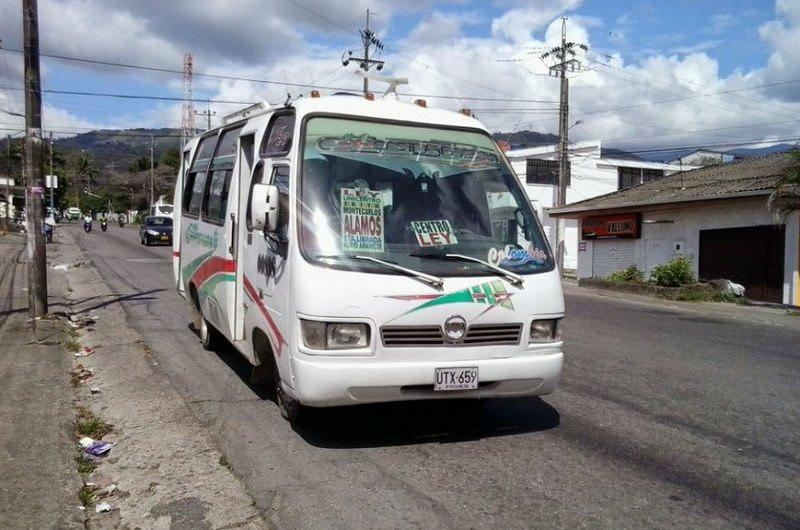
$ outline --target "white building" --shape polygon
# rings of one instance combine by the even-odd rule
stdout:
[[[616,191],[679,171],[679,166],[616,156],[603,156],[600,140],[569,144],[569,157],[571,168],[571,180],[568,184],[566,200],[567,204],[588,199]],[[537,147],[507,150],[506,154],[514,170],[526,184],[527,193],[538,213],[548,238],[554,248],[555,222],[546,211],[556,204],[558,172],[558,145],[547,145]],[[566,221],[564,269],[575,270],[578,266],[578,222],[570,219]]]
[[[705,166],[732,162],[735,158],[734,155],[706,149],[699,149],[668,162],[675,165],[702,167]]]
[[[554,209],[549,213],[581,223],[577,278],[604,278],[633,264],[648,277],[654,266],[667,262],[679,254],[691,258],[696,277],[703,280],[728,279],[745,286],[747,298],[800,306],[800,211],[795,211],[784,219],[776,219],[769,209],[768,198],[793,166],[792,155],[784,153],[702,168],[669,176],[657,181]]]

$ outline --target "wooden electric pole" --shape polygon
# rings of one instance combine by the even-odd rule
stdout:
[[[154,201],[154,148],[154,140],[151,134],[150,157],[150,207],[152,208]]]
[[[27,177],[26,190],[27,218],[26,222],[27,240],[29,313],[32,319],[47,313],[47,279],[45,239],[43,233],[44,187],[42,149],[41,110],[41,94],[39,60],[38,13],[37,0],[23,0],[24,71],[25,89],[25,173]]]
[[[357,62],[362,70],[367,73],[374,65],[379,72],[383,67],[386,61],[370,59],[370,47],[374,46],[381,51],[385,48],[383,42],[379,40],[374,32],[369,28],[370,22],[370,10],[367,8],[366,17],[366,27],[358,33],[362,39],[363,51],[363,58],[360,59],[353,56],[353,49],[342,55],[342,62],[343,66],[347,66],[351,60]],[[363,82],[363,91],[365,95],[369,92],[369,79],[365,76]]]
[[[555,57],[558,62],[550,67],[550,74],[560,78],[559,124],[558,167],[558,185],[556,195],[555,207],[561,207],[565,205],[567,188],[570,180],[570,168],[568,153],[569,86],[567,72],[580,69],[580,62],[574,58],[576,54],[576,49],[589,50],[586,45],[566,41],[566,17],[562,17],[561,45],[542,54],[541,58]],[[556,228],[555,241],[557,266],[562,277],[564,272],[565,238],[565,229],[564,220],[559,217],[556,221]]]
[[[7,177],[5,185],[6,206],[5,215],[5,230],[10,231],[12,223],[11,220],[11,215],[12,201],[10,193],[10,181],[12,177],[11,150],[11,136],[9,133],[7,136]]]

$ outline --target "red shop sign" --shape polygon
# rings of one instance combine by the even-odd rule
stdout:
[[[582,222],[581,229],[581,239],[587,239],[612,238],[639,238],[640,234],[641,218],[639,213],[632,214],[622,214],[603,216],[585,218]]]

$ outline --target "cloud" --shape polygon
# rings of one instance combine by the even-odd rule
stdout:
[[[513,8],[492,22],[492,35],[497,38],[504,38],[516,43],[523,42],[531,38],[532,33],[547,25],[556,17],[578,7],[583,0],[533,0],[525,3],[524,7]]]
[[[762,40],[773,48],[766,67],[760,73],[758,77],[767,82],[780,82],[800,78],[800,48],[797,44],[800,40],[800,2],[793,0],[777,0],[776,5],[777,19],[767,22],[759,27],[759,34]],[[768,90],[768,94],[785,101],[800,101],[800,84],[796,83],[778,86]]]
[[[458,0],[447,6],[432,0],[391,1],[387,0],[244,0],[235,3],[209,0],[187,9],[183,2],[106,0],[53,0],[41,3],[42,50],[112,61],[180,68],[183,52],[192,51],[200,71],[243,77],[319,84],[358,91],[362,81],[338,62],[343,50],[358,47],[356,32],[368,4],[377,13],[372,22],[379,33],[412,20],[412,28],[390,40],[382,58],[387,59],[385,74],[409,78],[410,84],[402,92],[536,101],[488,101],[428,98],[431,106],[450,108],[470,107],[489,128],[503,132],[522,127],[551,133],[557,131],[558,80],[547,75],[548,65],[539,59],[539,50],[559,44],[562,14],[568,16],[568,40],[592,45],[592,36],[603,30],[604,20],[580,15],[581,0],[496,0],[500,13],[493,19]],[[719,44],[713,39],[684,47],[677,32],[649,39],[652,48],[638,47],[636,57],[626,46],[624,54],[578,56],[588,69],[570,74],[571,121],[584,121],[572,131],[573,140],[602,140],[605,145],[624,147],[663,146],[800,135],[797,124],[788,123],[800,110],[799,83],[766,90],[742,90],[775,80],[800,78],[800,29],[800,1],[777,0],[774,19],[758,30],[771,55],[763,67],[723,77],[713,53]],[[136,111],[97,113],[105,105],[112,109],[114,100],[71,99],[56,106],[46,98],[45,122],[63,127],[177,126],[180,122],[181,103],[144,102]],[[45,68],[58,69],[54,78],[45,70],[45,82],[66,80],[88,91],[97,87],[81,84],[79,73],[91,67],[93,78],[102,73],[122,91],[180,94],[181,76],[44,61]],[[241,81],[195,77],[195,93],[226,100],[284,102],[288,89],[295,97],[309,90]],[[19,17],[0,17],[0,33],[11,47],[20,44]],[[627,13],[615,21],[610,40],[625,45],[633,21]],[[6,74],[0,58],[0,82],[19,85],[20,68],[12,66]],[[21,109],[14,92],[0,92],[0,108]],[[216,123],[223,114],[236,110],[236,105],[212,104]],[[17,0],[0,0],[2,13],[19,12]],[[474,24],[488,24],[491,33],[479,36],[465,29]],[[711,28],[726,24],[724,17],[713,17]]]

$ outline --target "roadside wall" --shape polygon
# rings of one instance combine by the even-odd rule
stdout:
[[[691,258],[695,275],[698,275],[700,230],[768,225],[774,224],[774,219],[766,206],[766,197],[751,198],[716,202],[696,206],[642,210],[642,235],[640,239],[628,240],[620,239],[588,240],[578,248],[586,248],[578,253],[578,278],[605,277],[611,269],[621,269],[633,263],[648,276],[655,266],[666,262],[681,253]],[[800,279],[798,275],[800,236],[800,213],[796,212],[786,220],[784,268],[783,303],[800,305]],[[748,259],[746,248],[742,248],[742,260]],[[616,256],[623,256],[618,262],[608,263]]]

